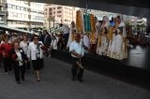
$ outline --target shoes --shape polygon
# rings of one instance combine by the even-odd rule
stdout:
[[[76,80],[75,77],[72,77],[72,81],[75,81]]]
[[[22,77],[22,81],[25,81],[24,77],[23,79]]]
[[[20,84],[20,81],[17,81],[17,84]]]
[[[40,82],[40,78],[37,78],[37,82]]]
[[[80,82],[82,82],[84,81],[80,78],[78,78],[79,83]]]

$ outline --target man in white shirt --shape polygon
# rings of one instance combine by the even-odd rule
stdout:
[[[69,51],[70,51],[72,58],[72,72],[71,70],[72,74],[72,80],[74,81],[76,78],[77,76],[77,78],[81,83],[83,81],[82,78],[84,70],[83,66],[81,64],[81,60],[84,55],[84,49],[82,45],[80,43],[80,38],[81,40],[80,34],[76,34],[75,37],[75,41],[73,41],[70,45]]]

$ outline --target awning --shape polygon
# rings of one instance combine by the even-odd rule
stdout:
[[[33,34],[31,32],[19,29],[11,27],[4,25],[0,25],[0,30],[10,31],[15,32],[22,33],[26,33]]]

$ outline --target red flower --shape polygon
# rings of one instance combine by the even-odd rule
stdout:
[[[14,61],[17,57],[17,55],[15,54],[14,55],[13,53],[12,58]]]
[[[46,50],[46,47],[45,46],[41,46],[42,51],[43,50]]]

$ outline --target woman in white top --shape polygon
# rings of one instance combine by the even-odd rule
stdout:
[[[20,42],[20,46],[23,50],[26,56],[27,54],[29,44],[28,37],[25,33],[23,36],[23,41]],[[28,71],[30,68],[30,62],[28,61],[26,65]]]
[[[33,38],[33,42],[30,43],[28,49],[27,57],[31,59],[33,68],[35,72],[38,83],[40,80],[40,71],[43,67],[43,63],[44,65],[43,60],[43,51],[44,47],[43,43],[39,41],[39,37],[36,35],[34,35]]]
[[[27,56],[27,52],[29,43],[27,35],[25,35],[27,34],[23,35],[23,41],[20,42],[20,46],[24,51],[24,52]]]

